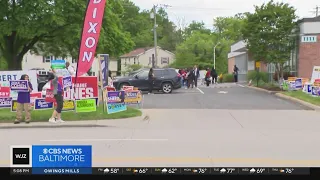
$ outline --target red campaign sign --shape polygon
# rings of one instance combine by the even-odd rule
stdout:
[[[77,67],[77,76],[79,77],[88,72],[88,70],[92,67],[92,63],[93,63],[97,45],[99,39],[102,22],[104,15],[105,8],[107,0],[90,0],[88,4],[84,21],[80,47],[79,56]]]
[[[45,101],[48,102],[55,102],[54,96],[52,90],[47,89],[46,92]]]
[[[42,98],[42,92],[33,92],[35,93],[30,93],[30,102],[33,107],[34,105],[34,103],[35,99]]]
[[[86,76],[82,77],[76,77],[78,78],[72,77],[72,89],[69,90],[64,92],[64,99],[79,99],[94,98],[98,98],[99,96],[98,82],[98,78],[94,76]],[[59,80],[60,83],[62,83],[62,77],[60,77]],[[76,84],[73,83],[77,82],[76,83]]]
[[[10,87],[0,87],[0,97],[10,97]]]

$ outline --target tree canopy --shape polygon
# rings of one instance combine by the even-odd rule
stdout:
[[[253,55],[257,61],[262,61],[266,63],[272,63],[276,65],[276,71],[282,73],[284,63],[290,59],[290,54],[292,49],[294,48],[293,43],[293,32],[296,27],[295,18],[296,20],[295,9],[286,3],[276,3],[272,1],[267,3],[260,6],[255,6],[255,12],[251,14],[246,14],[247,18],[245,20],[244,27],[242,30],[243,36],[246,40],[248,49]]]

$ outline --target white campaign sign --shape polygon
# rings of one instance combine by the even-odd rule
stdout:
[[[314,65],[311,79],[311,83],[314,83],[315,79],[320,79],[320,66],[315,66]]]
[[[0,71],[0,85],[4,87],[9,87],[10,85],[10,80],[20,80],[20,79],[23,74],[27,74],[28,75],[33,88],[34,89],[33,92],[37,92],[38,91],[37,76],[37,71],[35,70],[25,70],[21,71]],[[11,91],[10,96],[14,99],[18,98],[17,97],[17,92]]]

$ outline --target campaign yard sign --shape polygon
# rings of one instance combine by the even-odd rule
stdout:
[[[142,99],[142,95],[141,91],[137,90],[128,90],[130,91],[126,91],[125,94],[124,102],[127,104],[137,104],[141,103]]]
[[[127,105],[124,103],[115,103],[111,104],[107,104],[107,113],[110,114],[116,113],[124,111],[128,110],[127,109]]]
[[[112,92],[107,92],[107,104],[119,103],[123,103],[125,98],[125,91],[110,91]]]
[[[11,103],[12,99],[11,97],[1,97],[0,100],[0,108],[10,108],[11,107]]]
[[[34,93],[30,93],[30,103],[33,107],[34,105],[35,99],[41,99],[42,97],[42,92],[32,92]]]
[[[130,91],[134,90],[134,86],[124,86],[123,85],[122,90],[126,91]]]
[[[66,68],[65,63],[66,65],[66,60],[52,60],[51,63],[51,68],[54,69],[62,69]]]
[[[67,77],[63,77],[62,84],[63,84],[63,88],[65,89],[69,88],[70,90],[72,87],[72,77],[70,76],[65,76]]]
[[[33,89],[37,89],[38,88],[37,77],[37,71],[35,70],[27,70],[25,71],[0,71],[0,83],[1,87],[9,87],[10,89],[10,81],[15,80],[19,80],[20,78],[23,74],[27,74],[29,77],[29,81],[31,82]],[[14,99],[18,98],[17,97],[17,92],[15,91],[11,91],[10,93],[10,97],[11,97]]]
[[[11,92],[10,87],[4,87],[0,85],[0,97],[10,97],[10,90]]]
[[[44,98],[40,98],[42,99],[35,99],[34,104],[34,110],[41,110],[52,109],[53,107],[53,102],[46,102]]]
[[[64,100],[63,104],[63,108],[62,111],[74,111],[75,109],[75,101],[73,100]],[[55,101],[54,105],[56,108],[57,105]]]
[[[96,111],[97,104],[96,103],[96,99],[83,99],[79,100],[76,100],[76,112],[92,112]]]
[[[72,77],[72,90],[66,91],[64,91],[64,99],[72,100],[75,99],[75,100],[80,99],[86,99],[99,98],[98,79],[96,76],[86,76],[82,77]],[[62,85],[63,83],[63,77],[59,77],[59,81]],[[75,85],[75,81],[76,79],[76,83]]]
[[[11,80],[10,83],[10,87],[11,91],[24,92],[28,92],[29,90],[29,85],[27,80]]]
[[[17,103],[18,105],[17,100],[12,99],[11,104],[11,112],[16,112],[17,110]]]

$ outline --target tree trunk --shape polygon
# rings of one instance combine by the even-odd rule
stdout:
[[[8,70],[22,70],[22,65],[23,55],[22,57],[17,55],[13,55],[9,56],[7,59],[6,57],[6,61],[8,65]]]

